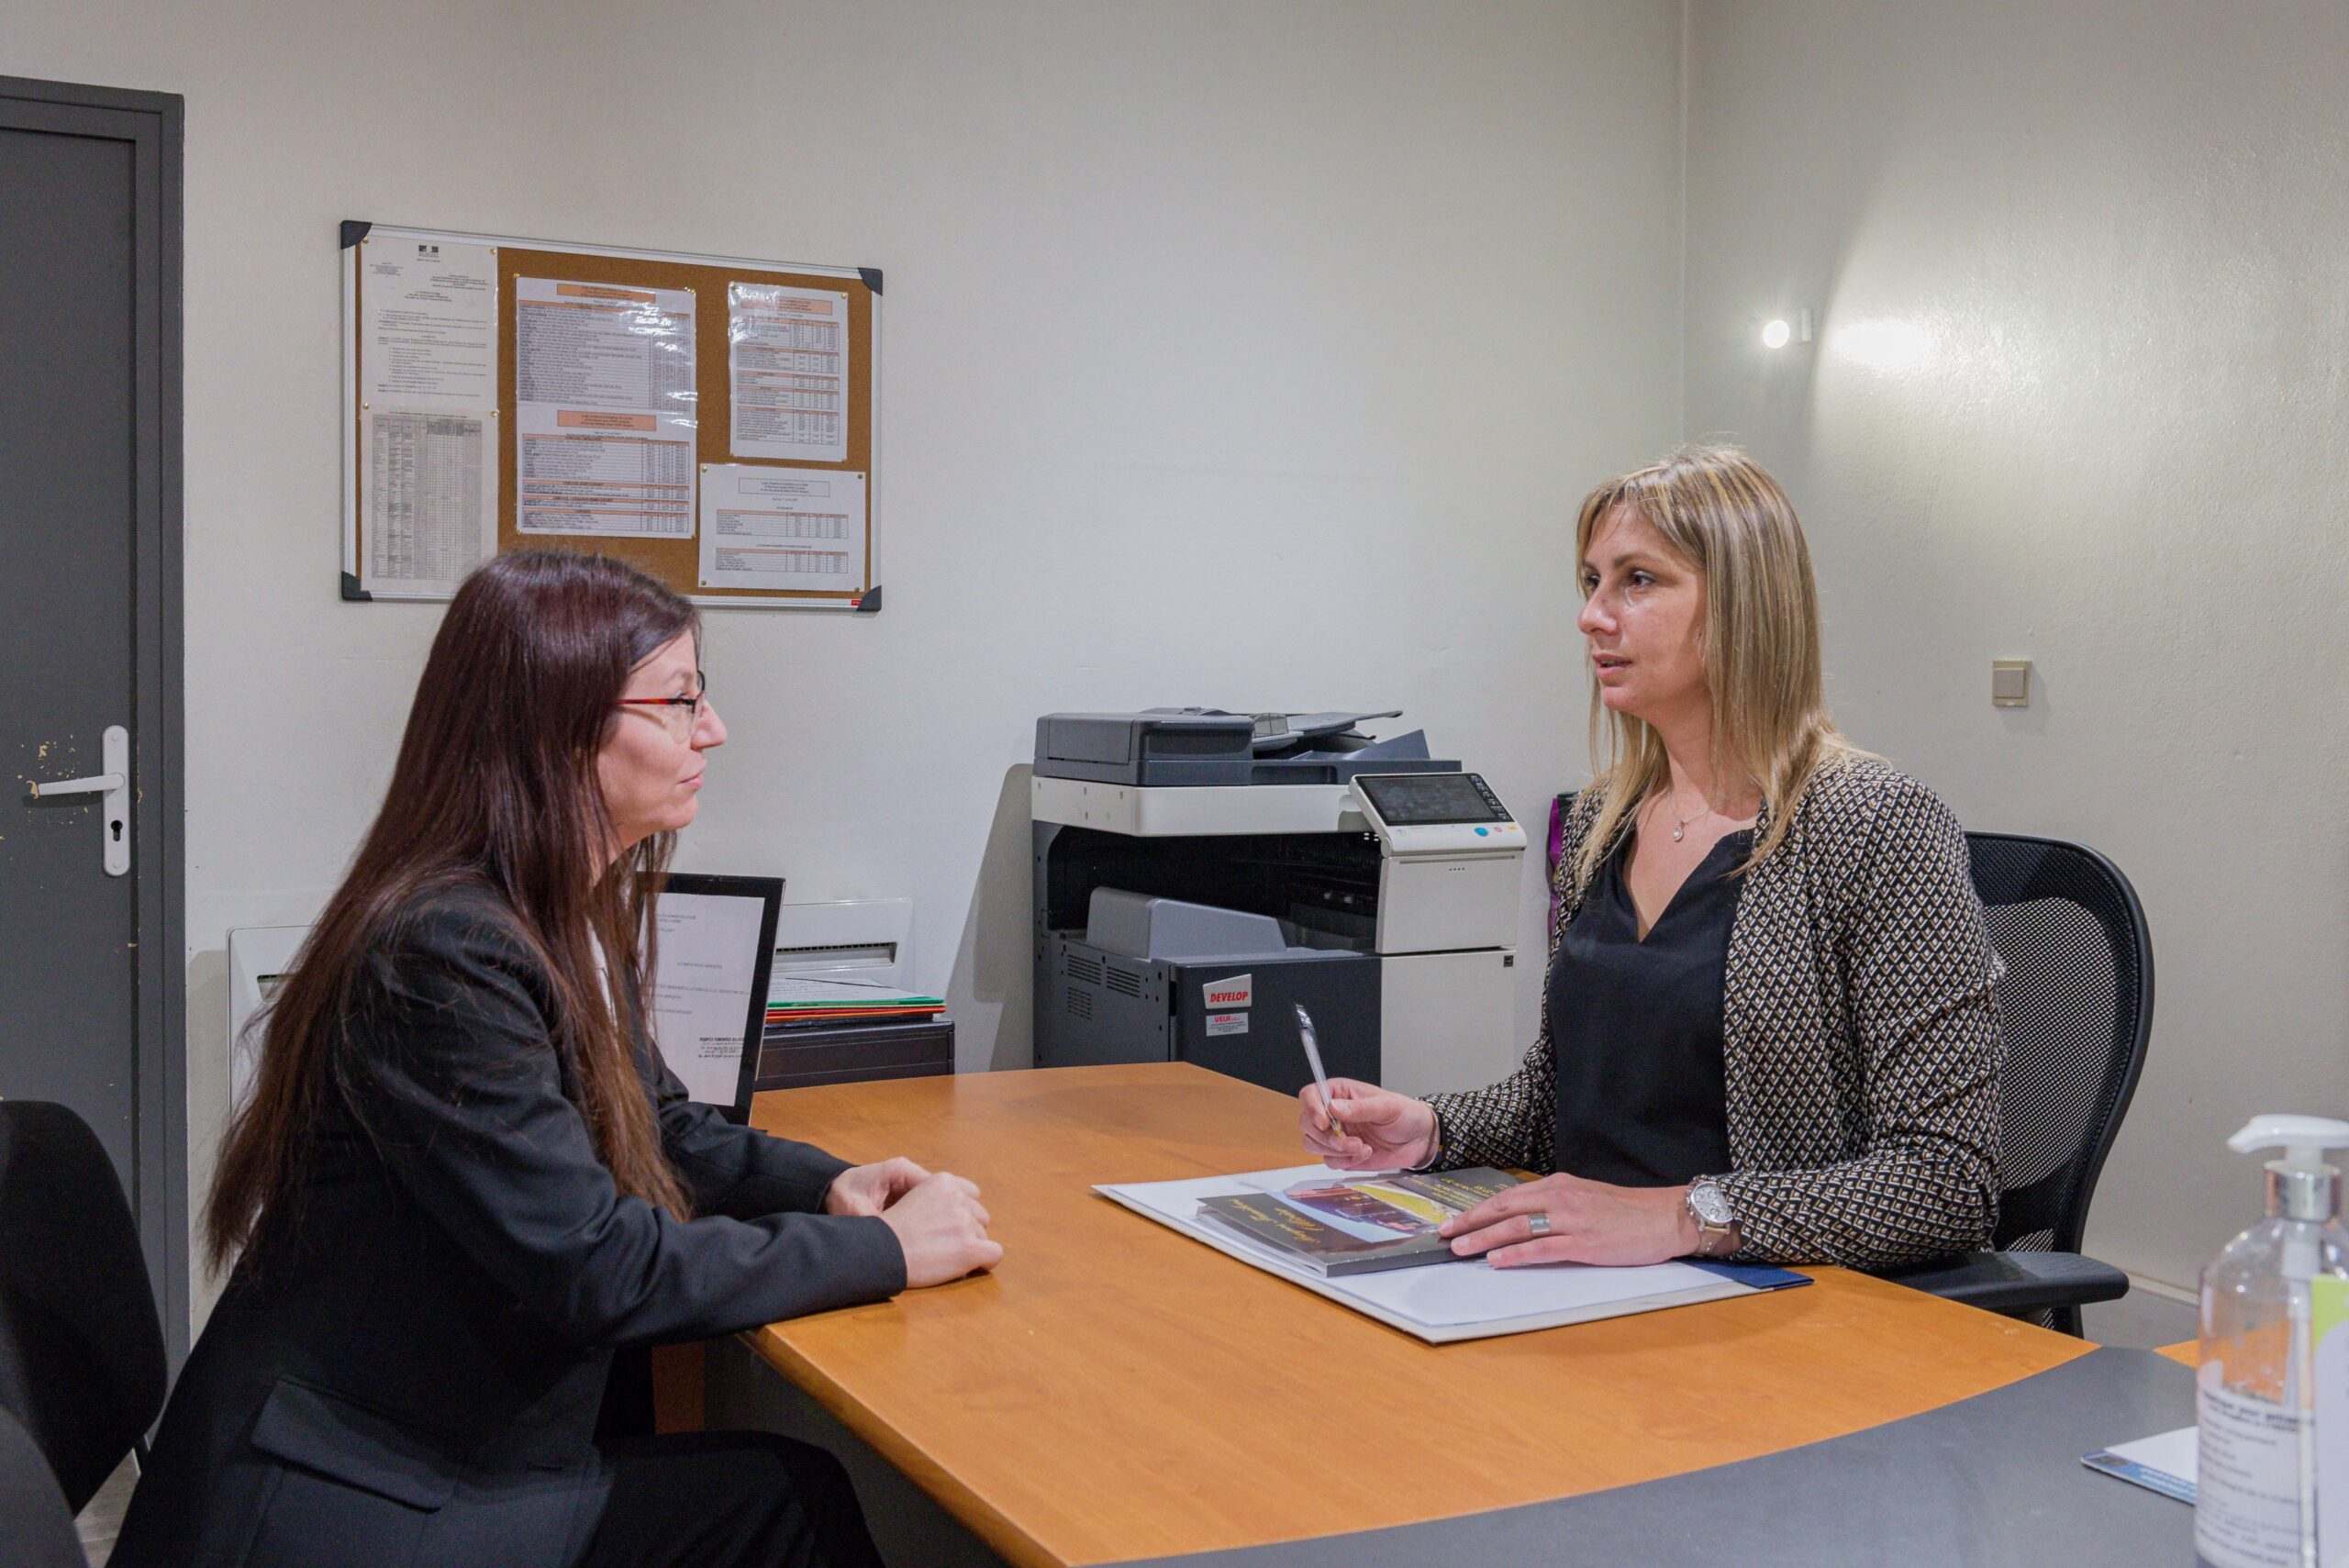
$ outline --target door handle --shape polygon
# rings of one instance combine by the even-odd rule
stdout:
[[[76,779],[32,784],[33,798],[50,798],[78,794],[99,794],[103,796],[101,818],[104,868],[109,876],[126,875],[130,866],[130,835],[128,789],[129,764],[128,733],[124,726],[107,726],[102,737],[102,773]]]
[[[44,784],[37,783],[32,786],[33,798],[55,797],[73,794],[99,793],[115,791],[122,787],[123,778],[119,773],[109,773],[105,774],[66,781],[57,781]]]

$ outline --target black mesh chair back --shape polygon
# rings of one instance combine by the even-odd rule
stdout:
[[[2002,1086],[2005,1189],[1994,1245],[1999,1251],[2078,1251],[2093,1191],[2143,1070],[2153,1012],[2154,966],[2143,911],[2126,876],[2097,851],[2058,840],[1968,832],[1974,882],[1985,907],[1991,942],[2008,967],[1998,987],[2008,1051]]]
[[[167,1385],[167,1366],[161,1326],[132,1216],[110,1161],[91,1129],[66,1106],[34,1101],[0,1101],[0,1407],[14,1415],[38,1444],[71,1509],[78,1513],[160,1415]]]

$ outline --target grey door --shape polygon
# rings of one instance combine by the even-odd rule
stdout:
[[[180,789],[179,215],[180,103],[177,97],[0,78],[0,1097],[62,1101],[90,1122],[113,1159],[137,1218],[174,1364],[184,1352],[187,1296]],[[106,807],[97,794],[34,798],[32,785],[105,773],[101,736],[112,725],[128,732],[127,873],[108,874]]]

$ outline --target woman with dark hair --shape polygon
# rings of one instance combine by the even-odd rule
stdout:
[[[256,1089],[228,1129],[206,1219],[212,1258],[236,1270],[177,1385],[113,1560],[117,1565],[491,1565],[877,1563],[846,1474],[822,1451],[763,1433],[596,1440],[614,1348],[711,1336],[957,1278],[1000,1258],[971,1183],[900,1159],[855,1168],[816,1149],[739,1128],[689,1100],[648,1043],[641,1004],[654,941],[647,916],[724,726],[706,696],[693,607],[640,573],[606,558],[542,551],[499,557],[458,591],[429,652],[384,806],[271,1009]]]

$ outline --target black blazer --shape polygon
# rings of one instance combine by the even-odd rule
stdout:
[[[812,1147],[761,1135],[692,1102],[639,1035],[640,1062],[670,1159],[689,1190],[697,1218],[685,1223],[619,1192],[596,1154],[548,1028],[555,1006],[545,973],[513,930],[509,911],[486,889],[439,893],[411,910],[368,964],[336,1062],[313,1169],[298,1208],[239,1263],[176,1386],[112,1561],[121,1568],[295,1565],[555,1568],[577,1559],[596,1524],[608,1481],[592,1439],[613,1348],[707,1336],[888,1296],[905,1285],[903,1252],[883,1220],[821,1215],[824,1194],[847,1164]]]

